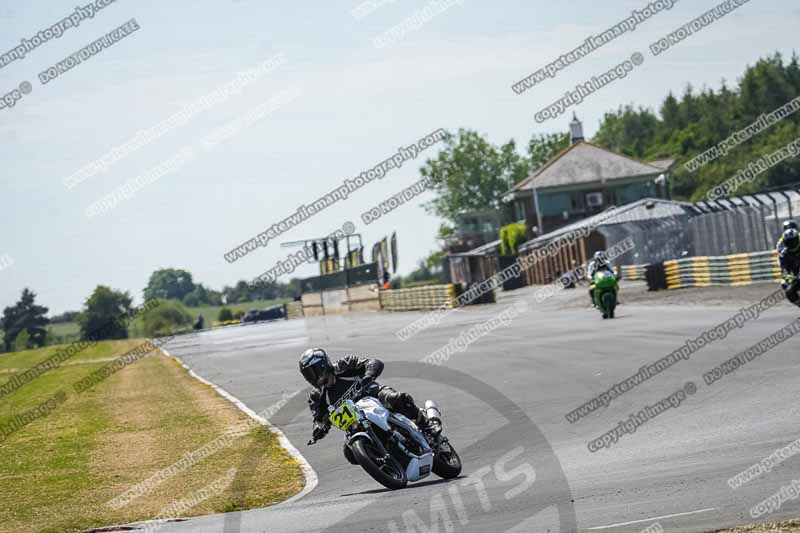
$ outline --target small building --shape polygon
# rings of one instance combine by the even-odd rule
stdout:
[[[528,230],[536,228],[533,234],[542,235],[601,212],[612,205],[621,206],[646,198],[669,199],[669,173],[675,163],[675,159],[666,159],[644,162],[613,152],[584,140],[582,123],[574,116],[570,126],[571,145],[505,194],[504,201],[513,203],[515,220],[525,220]]]

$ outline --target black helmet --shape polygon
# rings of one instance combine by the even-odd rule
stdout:
[[[324,385],[333,374],[334,370],[330,360],[325,351],[320,348],[313,348],[305,351],[301,356],[299,363],[300,371],[306,381],[314,387],[320,387]]]
[[[788,250],[792,251],[797,251],[800,246],[800,235],[797,229],[789,228],[783,232],[783,243]]]
[[[787,229],[791,229],[798,230],[798,226],[796,222],[793,220],[788,220],[783,223],[783,230],[786,231]]]

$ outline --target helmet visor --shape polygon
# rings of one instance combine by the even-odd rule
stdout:
[[[324,355],[315,353],[311,355],[301,363],[300,368],[302,374],[308,383],[315,387],[320,387],[326,384],[332,374],[332,369],[329,359]]]

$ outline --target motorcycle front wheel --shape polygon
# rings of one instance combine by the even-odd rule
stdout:
[[[616,299],[614,293],[608,292],[602,295],[602,303],[604,315],[608,314],[608,317],[613,319],[615,310],[616,303]]]
[[[386,458],[383,457],[378,449],[369,439],[363,438],[359,438],[351,444],[351,448],[356,459],[360,466],[374,479],[382,485],[389,489],[394,490],[405,488],[408,482],[405,470],[399,462],[395,458],[390,455]]]
[[[434,457],[432,471],[438,476],[444,479],[451,479],[459,476],[462,469],[462,464],[459,456],[454,448],[448,442]]]

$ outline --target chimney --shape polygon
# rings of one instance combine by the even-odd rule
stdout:
[[[570,123],[571,145],[584,141],[583,129],[582,122],[577,119],[575,113],[573,113],[573,119]]]

